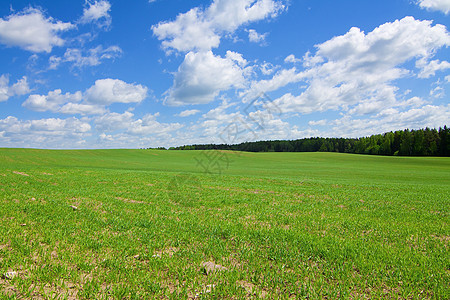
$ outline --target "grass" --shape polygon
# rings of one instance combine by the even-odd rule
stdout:
[[[225,298],[368,299],[389,298],[412,299],[450,299],[450,267],[449,242],[450,158],[385,157],[327,153],[246,153],[187,151],[117,150],[60,151],[56,150],[0,149],[0,274],[17,271],[15,278],[0,278],[0,299],[148,299]],[[222,174],[207,174],[198,162],[219,154],[224,156],[219,165]],[[211,271],[206,265],[217,265],[218,271]]]

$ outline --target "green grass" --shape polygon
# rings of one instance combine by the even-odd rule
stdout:
[[[367,299],[389,298],[412,299],[450,299],[450,266],[449,243],[450,158],[385,157],[327,153],[225,153],[229,168],[224,159],[220,164],[222,174],[207,174],[195,159],[207,163],[204,151],[105,150],[60,151],[52,150],[0,149],[0,274],[16,270],[17,276],[12,279],[0,278],[0,299],[48,298],[53,299],[183,299],[196,297],[207,299],[277,298],[318,299],[322,298]],[[210,273],[202,265],[206,262],[213,262],[228,269]],[[224,152],[205,152],[210,155],[218,155]]]

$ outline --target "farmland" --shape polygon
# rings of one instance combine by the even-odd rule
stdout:
[[[0,299],[55,298],[116,299],[257,298],[362,299],[367,298],[450,299],[449,211],[450,203],[450,159],[435,157],[387,157],[332,153],[249,153],[147,150],[56,150],[0,149],[0,274],[11,274],[0,277]],[[202,165],[213,154],[222,157],[218,172],[206,172]]]

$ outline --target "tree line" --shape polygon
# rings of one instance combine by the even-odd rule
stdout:
[[[411,130],[407,129],[364,137],[358,138],[326,138],[320,137],[306,138],[294,140],[280,140],[247,142],[231,145],[223,144],[212,144],[190,145],[175,147],[170,147],[169,150],[226,150],[256,152],[335,152],[361,154],[381,155],[418,156],[450,156],[450,129],[445,126],[438,129],[432,129],[428,128],[416,130]],[[160,147],[157,149],[166,149]]]

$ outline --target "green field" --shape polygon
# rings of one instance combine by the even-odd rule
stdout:
[[[248,153],[146,150],[46,150],[0,149],[0,273],[17,272],[0,277],[0,299],[185,299],[189,298],[220,299],[324,299],[450,299],[449,211],[450,203],[450,159],[430,157],[387,157],[329,153]],[[223,155],[214,172],[207,173],[199,161],[206,164],[213,155]]]

